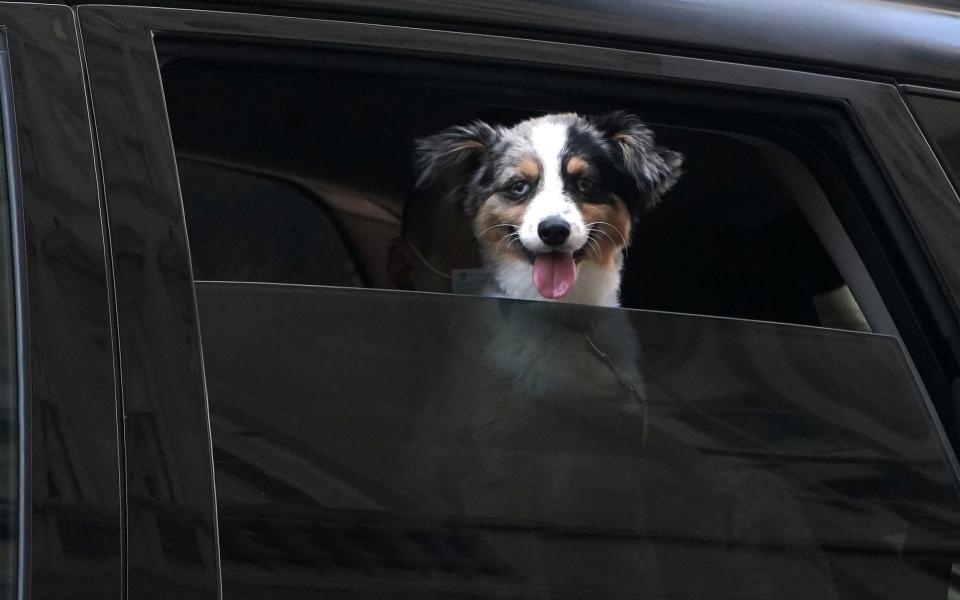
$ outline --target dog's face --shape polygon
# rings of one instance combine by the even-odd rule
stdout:
[[[418,187],[440,180],[457,191],[463,214],[470,219],[483,256],[504,292],[511,296],[553,299],[576,296],[575,302],[612,297],[616,300],[623,250],[630,242],[632,222],[644,211],[653,206],[680,175],[681,155],[655,146],[652,134],[637,117],[619,111],[602,117],[584,117],[573,114],[554,114],[527,120],[509,128],[490,126],[482,122],[449,129],[417,142]],[[582,288],[593,285],[609,288],[592,294]],[[586,271],[593,273],[581,286],[577,282]]]

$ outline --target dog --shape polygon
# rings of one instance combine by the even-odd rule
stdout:
[[[630,312],[603,308],[618,306],[621,274],[635,219],[654,206],[680,176],[683,157],[656,144],[652,132],[634,115],[620,111],[596,117],[565,113],[534,117],[506,127],[479,121],[446,129],[415,142],[416,190],[404,209],[396,272],[404,275],[400,289],[456,292],[457,273],[480,267],[488,275],[481,295],[544,302],[430,297],[448,321],[442,330],[452,332],[434,368],[435,381],[422,385],[415,439],[429,439],[444,451],[425,454],[423,447],[412,448],[403,463],[412,467],[402,475],[431,510],[498,522],[559,522],[575,528],[627,531],[639,529],[643,521],[639,468],[647,433],[647,416],[640,340]],[[562,548],[543,535],[501,540],[492,536],[486,540],[536,590],[575,585],[577,576]],[[606,553],[602,560],[640,583],[656,579],[646,566],[656,564],[639,544]]]
[[[583,116],[573,113],[551,114],[528,119],[510,127],[492,126],[482,121],[453,127],[416,141],[415,157],[417,190],[455,203],[461,215],[468,219],[490,281],[484,295],[619,307],[619,293],[624,257],[636,219],[655,205],[680,177],[683,155],[656,145],[653,133],[637,116],[621,110],[601,116]]]

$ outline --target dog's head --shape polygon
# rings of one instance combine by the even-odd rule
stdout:
[[[616,274],[613,285],[618,286],[623,249],[630,243],[631,225],[639,214],[654,206],[680,175],[681,155],[655,145],[653,133],[634,115],[619,111],[598,117],[552,114],[524,121],[512,127],[494,127],[480,121],[446,130],[416,142],[417,186],[424,187],[439,182],[456,189],[463,214],[470,218],[483,255],[507,293],[519,283],[502,280],[524,278],[528,288],[533,285],[541,297],[552,299],[563,298],[574,288],[579,273],[587,264]]]

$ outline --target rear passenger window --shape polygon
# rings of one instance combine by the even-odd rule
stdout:
[[[410,61],[391,71],[367,59],[334,54],[315,66],[299,67],[190,58],[170,60],[162,70],[178,161],[195,274],[198,279],[329,285],[361,285],[381,288],[414,287],[395,274],[393,243],[402,236],[403,211],[414,187],[413,140],[478,119],[509,126],[539,113],[573,111],[598,114],[620,108],[636,112],[651,125],[660,144],[684,154],[683,176],[658,207],[638,220],[622,276],[622,306],[862,330],[888,330],[889,320],[861,261],[830,206],[843,197],[831,198],[810,169],[825,166],[800,140],[793,139],[768,120],[745,114],[741,120],[719,112],[711,119],[693,107],[680,107],[642,98],[651,91],[640,87],[630,91],[642,97],[573,97],[560,81],[547,78],[539,89],[521,87],[525,74],[516,73],[517,86],[494,86],[495,73],[478,72],[491,83],[481,89],[461,70]],[[479,267],[477,253],[458,255],[444,247],[468,221],[437,222],[429,233],[437,242],[425,252],[407,253],[405,260],[426,273],[419,290],[471,292],[473,288],[454,277]],[[350,284],[343,277],[344,254],[355,273]],[[599,83],[571,83],[574,89],[603,89]],[[795,152],[811,154],[804,161]]]
[[[867,232],[871,187],[858,176],[847,118],[837,107],[573,73],[339,51],[178,43],[160,44],[163,83],[177,158],[194,273],[213,435],[224,597],[467,598],[709,597],[714,598],[944,598],[959,555],[954,471],[927,399],[903,350],[893,312],[880,291],[879,237]],[[473,281],[482,262],[465,217],[414,204],[414,140],[476,120],[505,125],[549,113],[604,114],[620,108],[643,116],[662,145],[685,155],[684,174],[658,205],[638,219],[623,271],[619,308],[492,298]]]

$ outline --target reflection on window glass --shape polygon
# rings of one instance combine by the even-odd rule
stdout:
[[[308,283],[343,286],[362,286],[362,280],[337,227],[318,198],[290,184],[242,170],[194,160],[180,159],[178,168],[189,233],[195,278],[200,280]]]
[[[960,562],[960,517],[953,477],[926,404],[893,337],[642,311],[469,297],[313,287],[200,282],[197,287],[213,432],[225,597],[354,598],[839,598],[944,599],[953,563]]]
[[[18,469],[19,459],[18,422],[19,406],[15,306],[15,284],[13,266],[13,247],[11,209],[9,200],[6,169],[0,166],[0,598],[12,598],[16,596],[17,582],[18,531]],[[0,165],[5,165],[6,150],[0,143]],[[7,61],[7,55],[4,51],[0,55],[0,61]]]
[[[907,96],[910,105],[914,110],[923,129],[931,143],[940,156],[946,171],[956,186],[960,187],[960,99],[952,99],[911,94]]]

